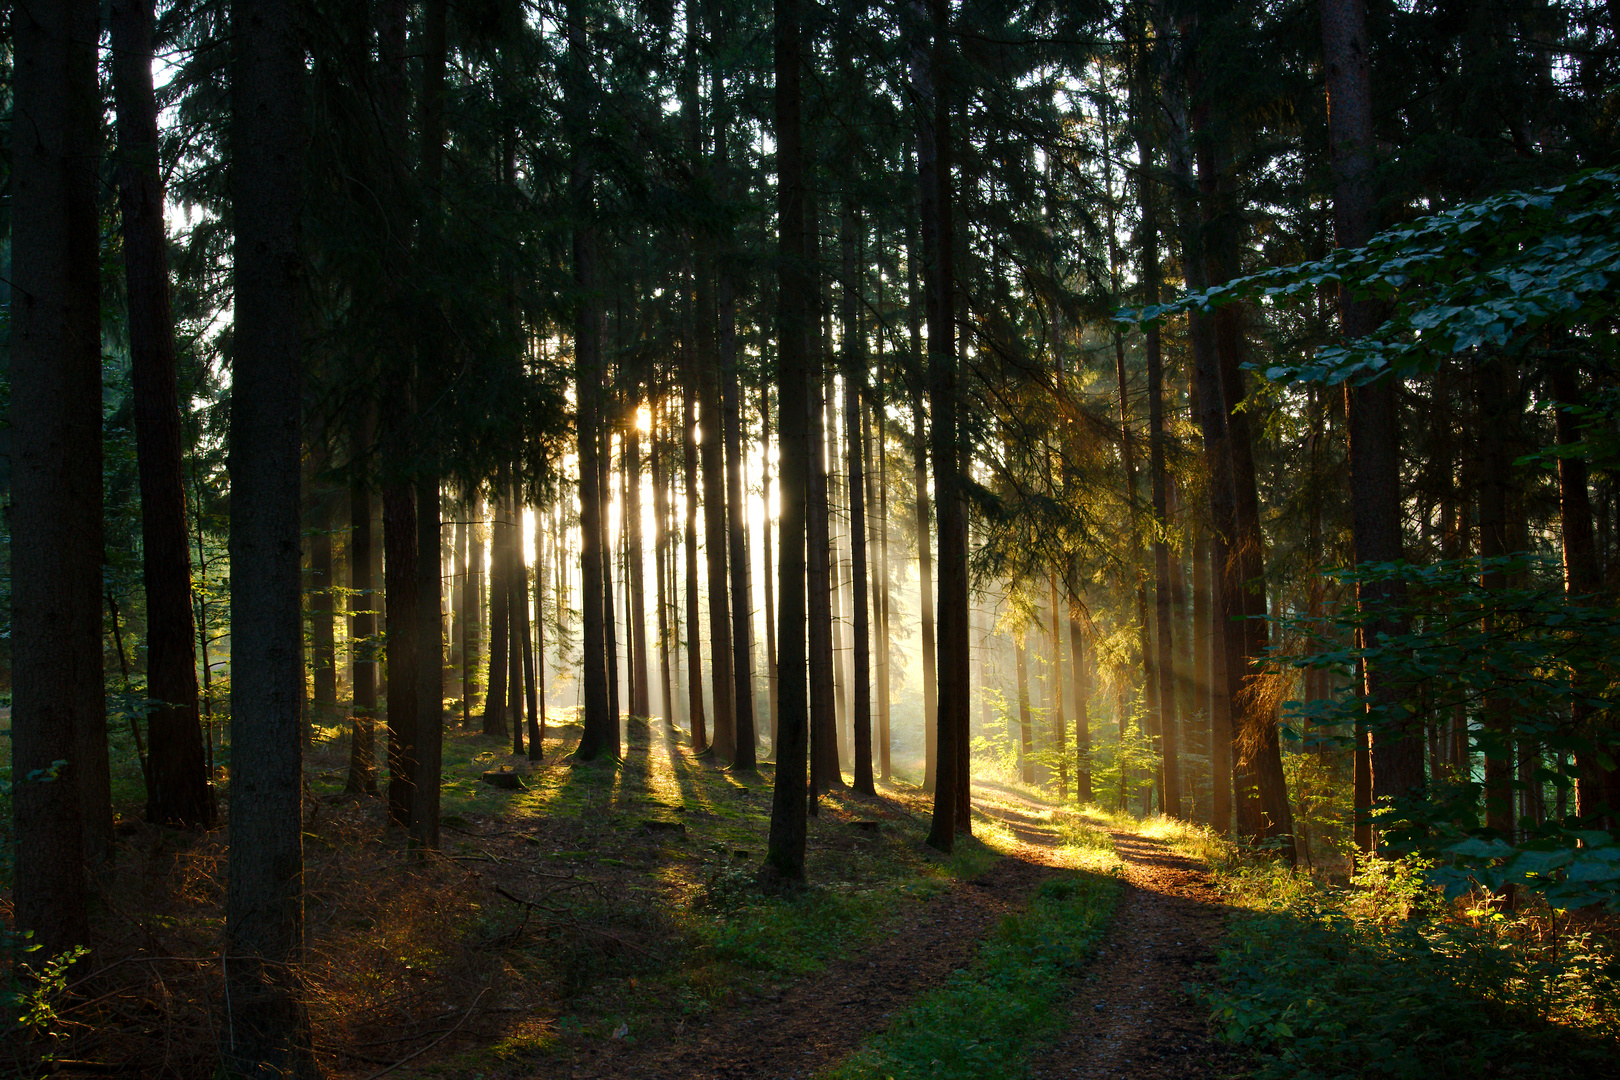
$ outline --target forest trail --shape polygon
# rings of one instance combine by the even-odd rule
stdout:
[[[888,936],[820,973],[762,997],[742,1000],[671,1035],[644,1042],[606,1041],[583,1049],[571,1062],[571,1076],[607,1080],[802,1080],[837,1063],[885,1026],[888,1017],[968,964],[999,919],[1022,908],[1040,883],[1059,871],[1059,838],[1048,807],[995,783],[975,784],[975,807],[1014,833],[1018,846],[980,877],[950,884]],[[1121,893],[1110,930],[1089,967],[1059,1040],[1030,1061],[1031,1078],[1203,1078],[1235,1071],[1233,1059],[1209,1040],[1202,1012],[1182,988],[1214,959],[1212,948],[1221,931],[1223,912],[1207,874],[1194,861],[1172,854],[1163,843],[1136,834],[1109,830],[1123,864]]]
[[[1241,1068],[1234,1057],[1210,1038],[1202,1009],[1186,994],[1183,983],[1204,981],[1206,968],[1216,960],[1212,949],[1222,932],[1224,910],[1208,874],[1194,861],[1174,854],[1163,843],[1134,833],[1110,831],[1115,848],[1123,862],[1122,888],[1111,927],[1087,973],[1085,987],[1075,996],[1064,1035],[1029,1063],[1032,1080],[1174,1080],[1231,1075]]]
[[[1013,827],[1021,842],[1019,848],[976,878],[952,882],[906,917],[893,933],[852,956],[830,963],[825,971],[766,996],[738,1002],[697,1021],[673,1037],[636,1044],[623,1041],[601,1042],[582,1050],[572,1063],[572,1077],[608,1080],[803,1080],[838,1062],[885,1025],[887,1017],[970,963],[984,938],[1002,917],[1020,910],[1041,882],[1058,873],[1053,832],[1039,822],[1034,803],[1028,815],[1000,804],[991,815]],[[987,794],[975,785],[976,805]],[[1007,794],[997,791],[992,797],[1003,801]]]

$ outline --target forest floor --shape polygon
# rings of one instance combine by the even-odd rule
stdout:
[[[1209,1077],[1242,1071],[1234,1058],[1210,1046],[1204,1014],[1182,985],[1200,979],[1222,925],[1221,905],[1202,869],[1126,823],[1061,809],[1024,786],[986,777],[974,785],[975,833],[946,858],[923,845],[931,798],[905,783],[883,784],[876,799],[830,792],[811,824],[806,889],[791,897],[762,897],[753,886],[770,809],[770,767],[743,777],[691,756],[683,735],[658,722],[631,721],[620,765],[571,767],[566,757],[578,730],[554,732],[540,762],[513,757],[498,740],[461,732],[446,739],[442,852],[425,859],[408,851],[377,800],[341,794],[347,740],[334,738],[311,749],[306,827],[309,1014],[322,1067],[331,1078],[436,1077],[765,1078],[909,1075],[870,1049],[909,1010],[958,988],[985,950],[1006,941],[1034,900],[1075,879],[1099,882],[1096,934],[1078,942],[1048,1011],[1016,1046],[1017,1059],[961,1075],[1060,1077]],[[136,824],[134,805],[125,809],[117,887],[98,926],[101,973],[56,1000],[51,1027],[58,1037],[30,1048],[130,1076],[211,1076],[222,1000],[217,963],[226,850],[224,830],[201,836]],[[515,792],[480,782],[489,769],[520,774]]]

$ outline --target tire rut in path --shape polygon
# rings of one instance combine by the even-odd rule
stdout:
[[[1030,1062],[1031,1080],[1177,1080],[1230,1075],[1242,1069],[1233,1053],[1211,1041],[1202,1009],[1184,992],[1183,983],[1207,981],[1225,913],[1208,875],[1194,861],[1169,853],[1161,843],[1132,834],[1113,832],[1112,839],[1124,863],[1121,892],[1111,926],[1072,1005],[1066,1029],[1060,1039]]]
[[[856,955],[831,962],[823,973],[787,986],[766,998],[730,1005],[671,1034],[649,1036],[646,1043],[610,1042],[581,1049],[570,1063],[572,1076],[608,1080],[781,1080],[808,1077],[851,1053],[865,1036],[884,1027],[888,1016],[918,995],[943,983],[950,973],[971,963],[983,938],[1002,916],[1021,909],[1039,883],[1055,873],[1041,849],[1032,847],[997,861],[983,876],[956,884],[904,914],[901,928]]]

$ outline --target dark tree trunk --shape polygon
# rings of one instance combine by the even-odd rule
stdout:
[[[455,697],[463,702],[462,710],[465,715],[463,666],[464,625],[467,613],[463,601],[466,591],[470,507],[464,497],[453,501],[454,520],[450,524],[450,567],[449,590],[446,599],[448,610],[448,636],[447,677],[452,681],[444,687],[448,693],[453,689]]]
[[[852,687],[854,751],[854,788],[859,792],[875,796],[872,755],[870,633],[867,581],[865,442],[860,400],[865,390],[866,371],[862,330],[858,314],[859,291],[856,282],[856,235],[861,222],[852,202],[846,202],[843,221],[842,254],[844,268],[842,326],[844,349],[844,403],[849,501],[849,534],[851,549],[853,680]]]
[[[654,407],[651,411],[653,420],[650,452],[655,523],[655,576],[661,699],[660,708],[666,723],[673,725],[675,720],[670,658],[671,627],[670,622],[670,603],[671,569],[669,563],[669,504],[665,468],[667,456],[663,450],[665,426],[662,422],[661,409]]]
[[[626,434],[625,477],[627,492],[625,520],[628,570],[626,585],[630,611],[630,625],[627,629],[633,657],[632,682],[635,690],[630,703],[630,712],[640,718],[651,715],[645,603],[644,560],[642,529],[642,471],[640,434],[633,417]]]
[[[837,744],[833,667],[830,529],[826,448],[825,353],[825,313],[819,310],[825,298],[821,273],[811,270],[814,320],[807,324],[807,348],[811,354],[809,391],[802,399],[808,412],[810,470],[806,528],[808,651],[811,730],[811,787],[814,794],[843,786]],[[812,222],[805,242],[808,262],[814,267],[819,263],[819,229],[814,225],[815,213],[807,197],[806,215]]]
[[[226,986],[232,1002],[221,1044],[222,1065],[229,1076],[318,1077],[299,974],[303,950],[301,708],[303,693],[300,611],[300,423],[302,212],[304,54],[300,10],[285,0],[240,0],[232,8],[233,51],[230,192],[234,209],[234,340],[230,424],[230,532],[233,681],[232,789],[226,919]]]
[[[688,668],[688,715],[693,752],[700,755],[709,749],[706,713],[704,703],[701,641],[700,636],[697,537],[697,486],[698,450],[690,353],[688,356],[686,377],[683,381],[682,411],[684,440],[683,469],[685,575],[685,613]]]
[[[726,509],[723,427],[717,366],[702,348],[706,334],[698,334],[700,346],[697,362],[703,437],[699,449],[703,491],[704,540],[706,559],[713,716],[712,747],[717,757],[729,763],[735,759],[736,743],[731,627],[727,582],[728,523]],[[697,325],[706,327],[710,313],[700,299]]]
[[[770,743],[772,756],[775,756],[778,736],[779,714],[776,619],[771,520],[768,509],[761,529],[764,581],[764,606]],[[767,508],[771,505],[771,481],[769,455],[770,441],[770,411],[768,390],[762,389],[760,400],[762,463],[762,488]]]
[[[147,606],[147,696],[157,703],[147,715],[147,819],[158,824],[211,827],[216,814],[198,711],[195,641],[182,462],[181,431],[158,143],[157,107],[152,74],[153,0],[119,0],[111,6],[111,55],[117,117],[119,202],[121,210],[135,428],[142,511],[143,580]]]
[[[439,452],[436,445],[427,445],[416,478],[416,766],[411,777],[410,831],[413,844],[439,849],[439,781],[444,763],[444,533],[439,516]],[[444,156],[445,0],[425,0],[421,33],[421,184],[426,197],[416,233],[419,260],[424,267],[439,263],[439,222]],[[416,382],[420,403],[436,398],[444,365],[444,311],[439,310],[439,296],[429,296],[423,308],[424,326],[416,343]]]
[[[312,504],[310,547],[310,599],[309,620],[310,664],[312,679],[312,717],[323,721],[334,715],[337,705],[337,694],[332,536],[334,513],[330,489],[324,484],[312,484],[316,489],[310,500]]]
[[[390,480],[384,484],[382,496],[383,508],[386,608],[385,615],[388,675],[386,693],[389,781],[387,794],[391,824],[409,825],[416,764],[415,744],[418,697],[417,641],[420,630],[418,615],[417,546],[418,539],[415,494],[411,486]]]
[[[583,733],[575,756],[580,762],[619,755],[619,722],[611,707],[610,679],[617,675],[609,666],[607,622],[612,619],[606,576],[610,561],[604,548],[606,491],[602,488],[600,454],[603,368],[601,353],[602,313],[598,296],[593,168],[586,145],[590,141],[592,112],[587,24],[580,0],[568,0],[565,6],[567,30],[566,124],[571,145],[570,199],[575,219],[573,238],[573,278],[579,294],[573,318],[578,424],[583,631],[582,638],[584,713]]]
[[[891,759],[892,735],[890,697],[891,644],[889,555],[889,519],[888,515],[886,409],[881,355],[875,411],[877,415],[876,440],[878,459],[878,524],[879,532],[878,593],[881,603],[878,643],[879,651],[879,671],[878,694],[879,707],[878,764],[880,779],[886,782],[892,778]]]
[[[10,181],[12,242],[10,355],[12,628],[12,793],[16,843],[14,890],[16,930],[32,931],[39,964],[89,940],[87,862],[99,862],[111,839],[110,798],[104,836],[93,792],[110,784],[101,760],[85,753],[89,743],[106,738],[102,661],[102,421],[97,190],[101,105],[97,80],[97,4],[77,2],[13,6],[13,116],[29,118],[30,137],[14,139]],[[297,539],[293,541],[294,615],[296,621]]]
[[[506,520],[505,495],[507,485],[504,467],[499,470],[490,506],[489,625],[488,683],[481,727],[484,735],[503,739],[507,736],[506,721],[509,639],[511,625],[506,553],[509,526]]]
[[[1054,754],[1058,764],[1058,795],[1060,803],[1067,801],[1068,781],[1067,726],[1065,703],[1066,694],[1062,654],[1063,650],[1062,620],[1065,606],[1061,601],[1056,576],[1048,576],[1050,604],[1052,649],[1051,654],[1050,678],[1053,707],[1051,721]]]
[[[605,664],[607,675],[608,712],[613,728],[615,752],[617,757],[619,725],[621,714],[619,651],[613,567],[614,563],[614,539],[608,524],[607,506],[611,503],[612,483],[611,465],[613,441],[612,424],[610,419],[602,428],[601,451],[598,460],[598,490],[603,501],[602,528],[603,595],[602,600],[603,622],[606,649]]]
[[[808,398],[807,336],[804,183],[801,121],[799,0],[774,0],[775,125],[778,223],[777,270],[778,400],[780,404],[780,527],[778,741],[774,747],[776,766],[766,871],[789,882],[803,879],[807,826],[807,791],[806,774],[809,728],[807,689],[805,530],[810,450],[807,412],[794,404]]]
[[[417,699],[410,819],[413,844],[432,849],[439,847],[440,778],[442,769],[444,649],[443,572],[439,450],[431,435],[425,437],[413,483],[416,502],[417,545]],[[446,59],[446,0],[426,0],[423,10],[420,110],[421,140],[419,171],[424,200],[417,231],[418,264],[431,267],[440,260],[439,243],[443,152],[445,137],[444,90]],[[428,295],[422,305],[422,326],[416,341],[416,398],[421,403],[437,397],[444,360],[444,316],[437,295]]]
[[[478,692],[477,669],[481,648],[483,622],[480,597],[483,574],[483,544],[479,534],[479,524],[483,517],[483,500],[476,490],[466,499],[465,512],[468,516],[465,564],[460,605],[461,609],[461,673],[463,708],[463,727],[470,727],[472,703]]]
[[[1078,556],[1071,556],[1066,577],[1068,625],[1071,646],[1072,680],[1075,696],[1075,726],[1076,794],[1078,803],[1083,806],[1093,801],[1091,766],[1091,741],[1089,717],[1089,669],[1085,658],[1081,600],[1076,586],[1079,579]]]
[[[1034,741],[1029,686],[1027,653],[1025,632],[1015,632],[1016,671],[1018,698],[1018,719],[1020,732],[1019,759],[1021,780],[1027,784],[1033,784],[1035,780]]]
[[[1508,382],[1511,376],[1501,359],[1477,364],[1474,369],[1475,391],[1478,403],[1479,443],[1483,457],[1478,499],[1479,553],[1481,560],[1499,559],[1509,553],[1507,514],[1512,456],[1507,438],[1513,424],[1511,394]],[[1487,826],[1512,841],[1515,829],[1512,740],[1512,699],[1492,686],[1482,702],[1485,733],[1484,791]],[[1485,571],[1482,583],[1489,591],[1506,588],[1506,575],[1499,567]],[[1480,629],[1488,637],[1495,632],[1494,618],[1488,611]]]
[[[935,788],[937,761],[937,667],[935,605],[930,523],[932,516],[927,486],[927,430],[923,396],[923,381],[918,379],[912,404],[914,478],[919,584],[919,616],[922,662],[922,686],[925,757],[923,790],[931,793]],[[914,345],[920,340],[920,334],[913,337]]]
[[[1156,641],[1154,647],[1162,775],[1161,794],[1163,813],[1173,817],[1182,817],[1176,666],[1172,631],[1169,547],[1165,539],[1167,527],[1166,433],[1164,419],[1164,376],[1160,335],[1155,331],[1148,335],[1146,353],[1149,412],[1149,470],[1153,518],[1153,551]],[[1162,285],[1159,257],[1158,202],[1150,177],[1154,167],[1154,149],[1144,134],[1137,139],[1141,169],[1137,183],[1142,215],[1140,231],[1142,238],[1141,269],[1145,303],[1155,304],[1161,301]]]
[[[1335,230],[1338,247],[1359,247],[1376,232],[1373,181],[1374,136],[1364,0],[1321,0],[1330,139],[1335,175]],[[1395,380],[1391,376],[1348,390],[1350,480],[1356,564],[1390,562],[1401,559],[1400,449]],[[1370,732],[1371,796],[1375,802],[1411,797],[1425,789],[1422,723],[1410,718],[1402,723],[1389,714]],[[1375,331],[1379,321],[1376,302],[1355,300],[1346,286],[1339,293],[1340,328],[1349,340]],[[1374,663],[1364,666],[1365,694],[1388,712],[1400,713],[1403,693]],[[1365,610],[1370,603],[1395,599],[1402,591],[1396,583],[1358,584],[1358,602]],[[1367,628],[1373,634],[1397,634],[1404,630],[1399,620],[1384,618]]]
[[[930,447],[934,468],[935,508],[939,542],[939,673],[937,762],[933,814],[927,843],[941,851],[951,851],[955,833],[968,831],[971,809],[961,797],[965,781],[960,754],[968,734],[969,707],[968,556],[964,502],[959,491],[961,464],[957,430],[955,316],[949,92],[945,82],[947,4],[936,2],[931,6],[933,39],[926,44],[920,27],[913,53],[913,77],[919,104],[918,162],[923,231],[932,238],[928,280]]]
[[[1584,603],[1600,589],[1601,584],[1589,491],[1589,469],[1583,456],[1560,456],[1558,467],[1562,548],[1566,593],[1572,602]],[[1576,754],[1576,815],[1593,820],[1598,827],[1613,829],[1620,806],[1614,792],[1616,768],[1602,764],[1603,741],[1612,737],[1612,731],[1595,730],[1591,708],[1578,698],[1572,708],[1572,720],[1578,737],[1589,743]],[[1552,369],[1552,388],[1560,406],[1555,419],[1558,445],[1570,447],[1583,439],[1581,420],[1570,408],[1586,404],[1576,371],[1565,363]],[[1599,807],[1607,807],[1598,818]]]
[[[377,697],[376,593],[373,574],[372,500],[369,489],[362,478],[355,476],[350,482],[350,642],[353,726],[349,771],[345,790],[351,793],[377,795],[375,732]]]
[[[1234,530],[1232,481],[1227,427],[1211,316],[1195,309],[1188,313],[1188,336],[1194,371],[1194,410],[1201,430],[1213,532],[1207,543],[1209,572],[1214,592],[1206,625],[1210,632],[1208,669],[1212,800],[1211,824],[1219,833],[1228,834],[1232,827],[1235,752],[1232,727],[1232,690],[1239,685],[1243,668],[1240,640],[1230,630],[1243,611],[1230,573],[1229,542]],[[1187,287],[1195,292],[1207,286],[1196,182],[1194,178],[1185,104],[1177,86],[1171,86],[1173,127],[1170,167],[1174,176],[1178,238]]]
[[[758,740],[753,689],[753,649],[749,551],[747,544],[747,503],[744,480],[743,439],[735,325],[736,305],[729,253],[723,251],[719,265],[718,296],[720,387],[725,457],[725,503],[728,510],[731,639],[729,662],[733,673],[732,760],[734,768],[746,772],[754,770]],[[717,190],[724,198],[729,191],[728,131],[731,115],[723,71],[716,67],[712,80],[711,106],[714,119],[714,160]],[[708,10],[712,41],[718,52],[725,47],[727,28],[720,4],[711,4]]]
[[[415,490],[417,506],[417,687],[416,727],[413,743],[415,766],[412,772],[411,827],[413,842],[431,849],[439,848],[439,818],[443,728],[444,621],[442,615],[442,536],[438,474],[435,468],[417,479]]]

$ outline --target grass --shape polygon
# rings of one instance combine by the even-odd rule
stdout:
[[[1471,1075],[1581,1077],[1607,1074],[1620,1050],[1620,970],[1606,928],[1596,916],[1531,910],[1515,914],[1449,905],[1423,881],[1421,862],[1375,860],[1347,887],[1338,887],[1275,863],[1245,860],[1232,848],[1215,862],[1217,882],[1236,911],[1218,951],[1220,982],[1202,993],[1219,1038],[1254,1051],[1256,1078],[1436,1077]]]
[[[1064,1019],[1060,1005],[1072,992],[1077,975],[1105,931],[1117,897],[1117,884],[1111,875],[1085,870],[1074,870],[1043,883],[1025,911],[1005,918],[969,968],[955,973],[945,986],[921,996],[891,1020],[890,1026],[824,1075],[824,1080],[958,1080],[1023,1076],[1023,1060],[1033,1045],[1055,1033]],[[1098,862],[1104,847],[1113,852],[1106,832],[1065,815],[1060,818],[1065,835],[1074,839],[1063,851],[1069,862]]]

